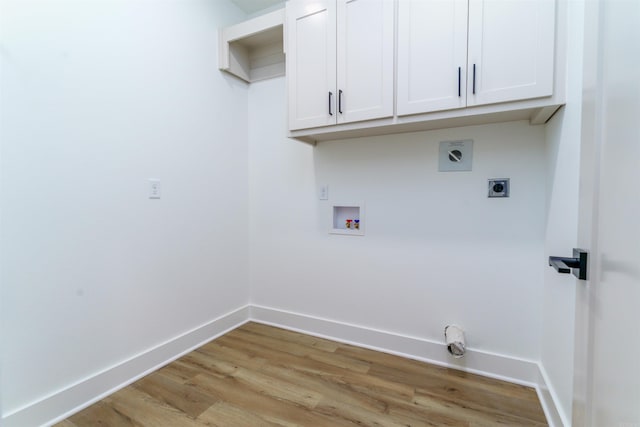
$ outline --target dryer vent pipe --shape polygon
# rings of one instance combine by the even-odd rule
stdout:
[[[459,358],[463,357],[465,353],[465,344],[464,331],[459,326],[453,325],[447,325],[444,330],[445,340],[448,352],[454,357]]]

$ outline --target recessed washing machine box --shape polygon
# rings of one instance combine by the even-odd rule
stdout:
[[[444,141],[440,142],[439,161],[439,171],[472,171],[473,144],[473,140],[460,140],[458,141]]]
[[[364,235],[364,228],[365,224],[364,219],[364,203],[347,203],[334,205],[332,211],[332,226],[328,232],[332,234],[337,234],[356,235],[360,236]]]

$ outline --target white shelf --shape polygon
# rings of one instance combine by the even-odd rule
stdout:
[[[219,34],[219,68],[249,83],[262,80],[285,75],[285,57],[283,45],[284,9],[278,10],[232,26],[220,29]]]

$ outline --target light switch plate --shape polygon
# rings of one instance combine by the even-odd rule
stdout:
[[[459,141],[444,141],[440,142],[439,161],[439,171],[472,171],[473,144],[473,140],[461,140]]]
[[[161,183],[159,179],[149,179],[148,182],[148,195],[149,199],[160,199],[161,197]]]
[[[319,189],[318,196],[319,200],[328,200],[329,196],[328,195],[329,188],[328,185],[321,185]]]

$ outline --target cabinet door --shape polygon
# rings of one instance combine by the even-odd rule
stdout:
[[[397,111],[398,115],[404,115],[466,107],[467,39],[467,0],[400,0],[398,8],[398,76]]]
[[[540,97],[552,95],[553,84],[555,11],[554,0],[469,0],[468,89],[467,105],[469,106]]]
[[[394,64],[394,0],[338,0],[337,23],[337,59],[338,123],[352,122],[393,116]]]
[[[289,129],[293,130],[330,125],[336,123],[336,0],[296,0],[287,2],[287,40],[286,67],[288,90]]]

